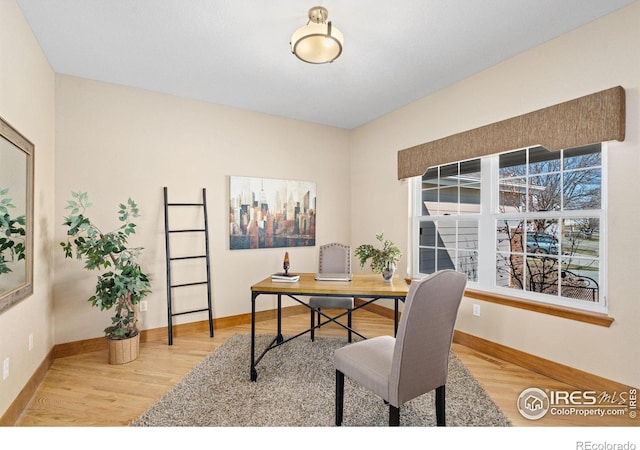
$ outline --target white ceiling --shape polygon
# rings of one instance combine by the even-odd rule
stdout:
[[[633,2],[628,0],[306,0],[16,0],[55,72],[134,87],[347,129],[356,127]],[[329,12],[329,19],[345,36],[343,55],[332,64],[312,65],[301,62],[290,53],[289,40],[294,31],[307,22],[307,10],[314,6],[325,6]]]

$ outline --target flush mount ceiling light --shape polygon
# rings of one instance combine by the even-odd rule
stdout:
[[[343,44],[343,35],[337,28],[333,27],[331,21],[327,22],[328,12],[324,7],[317,6],[310,9],[308,13],[309,21],[306,25],[295,31],[291,39],[291,51],[301,60],[308,63],[317,64],[330,63],[339,57],[342,52]]]

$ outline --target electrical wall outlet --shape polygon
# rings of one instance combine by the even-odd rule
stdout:
[[[3,362],[3,380],[6,380],[9,376],[9,363],[10,361],[9,357],[6,357]]]
[[[141,312],[146,311],[147,311],[148,305],[147,301],[143,300],[139,302],[139,309]]]
[[[479,317],[480,315],[480,305],[478,304],[473,304],[473,315]]]
[[[33,333],[30,333],[28,339],[28,349],[30,352],[33,348]]]

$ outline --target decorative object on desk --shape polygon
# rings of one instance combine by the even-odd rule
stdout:
[[[294,339],[265,355],[260,367],[260,376],[255,383],[249,380],[247,355],[250,350],[251,339],[249,334],[234,334],[192,370],[170,391],[130,425],[135,426],[246,427],[285,426],[298,427],[321,426],[332,427],[335,423],[333,406],[335,399],[335,371],[332,360],[334,351],[346,344],[344,338],[317,337],[313,343],[306,339]],[[510,422],[460,360],[452,352],[449,361],[449,378],[447,384],[447,425],[451,427],[492,426],[511,426]],[[343,426],[375,426],[386,427],[388,423],[388,406],[369,391],[347,379]],[[407,403],[401,410],[401,426],[436,426],[433,393],[427,393]],[[256,335],[256,345],[261,349],[274,339],[274,335]]]
[[[315,246],[316,200],[316,182],[260,178],[230,176],[229,222],[229,250],[310,246]]]
[[[68,201],[67,209],[71,209],[70,215],[65,218],[64,225],[68,227],[68,240],[59,244],[63,247],[66,258],[76,257],[84,262],[84,267],[89,270],[109,269],[98,276],[94,295],[88,299],[93,305],[103,310],[115,309],[115,315],[111,318],[112,324],[104,330],[109,343],[109,363],[114,364],[128,363],[139,356],[139,331],[137,327],[137,305],[150,291],[150,281],[137,262],[141,249],[127,247],[129,236],[135,233],[135,224],[130,220],[139,216],[137,204],[130,198],[126,204],[120,204],[118,214],[122,225],[114,231],[104,233],[85,215],[87,209],[92,205],[89,201],[87,193],[72,192],[73,200]]]
[[[290,263],[289,256],[288,252],[285,252],[284,260],[283,265],[284,273],[286,277],[288,274],[288,270],[290,267]]]
[[[280,273],[276,273],[272,275],[272,281],[283,282],[297,282],[300,278],[300,274],[295,274],[289,273],[290,263],[289,256],[288,252],[285,252],[284,260],[283,265],[284,272]]]
[[[367,261],[371,259],[370,266],[374,273],[380,273],[386,281],[390,281],[393,277],[398,262],[402,256],[402,252],[392,241],[385,239],[383,233],[378,233],[375,238],[382,244],[382,249],[376,248],[370,244],[363,244],[356,248],[355,253],[360,262],[360,267],[363,268]]]

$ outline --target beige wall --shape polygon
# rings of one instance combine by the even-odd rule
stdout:
[[[640,383],[640,312],[636,282],[639,269],[640,245],[636,237],[640,211],[639,189],[635,181],[640,170],[640,145],[638,141],[640,69],[640,1],[631,6],[527,52],[390,114],[355,131],[352,152],[352,245],[370,241],[375,232],[383,231],[407,249],[410,235],[407,230],[408,181],[396,181],[396,155],[398,150],[528,112],[618,85],[626,89],[627,107],[626,140],[609,146],[608,195],[609,231],[608,251],[609,313],[615,320],[610,329],[469,299],[463,302],[457,327],[461,331],[611,379],[636,386]],[[471,312],[473,302],[481,304],[482,316],[474,317]],[[376,210],[375,221],[368,220]]]
[[[0,0],[0,97],[0,116],[35,144],[34,265],[34,294],[0,315],[0,362],[8,357],[10,361],[10,375],[5,381],[0,378],[0,416],[5,412],[52,347],[54,323],[51,319],[51,292],[53,268],[51,264],[52,243],[54,224],[53,206],[54,200],[54,137],[55,131],[54,108],[54,74],[17,6],[13,0]],[[32,332],[34,345],[32,350],[28,351],[28,337]]]
[[[202,188],[207,188],[212,264],[213,300],[215,318],[250,312],[250,285],[281,269],[285,250],[290,253],[291,271],[314,271],[317,266],[317,247],[246,250],[229,250],[228,237],[229,175],[314,181],[317,188],[317,242],[350,241],[350,176],[349,135],[347,131],[159,94],[66,76],[58,75],[56,83],[56,241],[64,239],[63,220],[66,202],[72,191],[87,191],[95,206],[91,217],[107,231],[117,226],[117,205],[131,196],[138,203],[142,216],[138,222],[138,233],[131,243],[144,247],[142,266],[151,274],[153,292],[148,298],[149,310],[141,315],[141,328],[146,329],[166,326],[166,276],[162,187],[168,187],[170,201],[198,201]],[[110,314],[91,307],[86,300],[94,292],[95,274],[87,273],[76,260],[64,260],[62,250],[58,248],[55,254],[56,273],[55,302],[56,344],[99,336],[109,323]],[[192,295],[185,289],[176,291],[174,312],[206,307],[205,292]],[[205,313],[177,317],[176,323],[207,319]],[[267,296],[258,305],[259,309],[273,309],[276,300]],[[181,279],[173,282],[201,281],[206,278],[203,271],[201,278]]]

